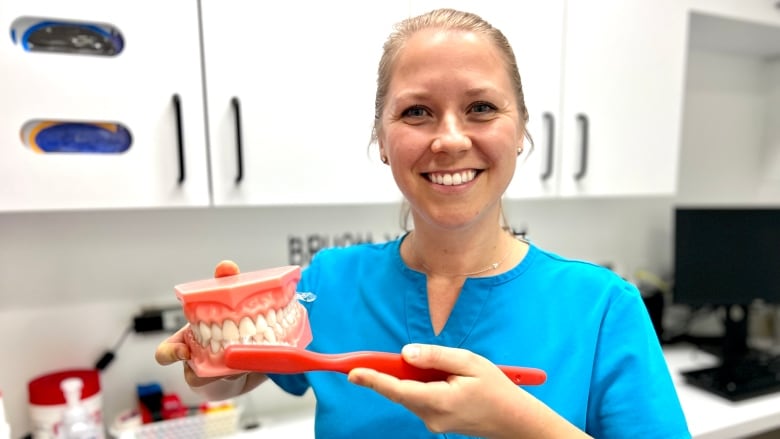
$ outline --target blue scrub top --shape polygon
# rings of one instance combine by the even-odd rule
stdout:
[[[407,343],[426,343],[468,349],[500,364],[541,368],[547,372],[547,382],[540,386],[529,386],[524,388],[580,429],[597,438],[691,438],[659,343],[638,290],[610,270],[591,263],[566,259],[531,244],[525,259],[509,271],[492,277],[468,278],[445,326],[437,336],[430,321],[425,275],[406,266],[399,255],[402,238],[389,242],[328,249],[318,252],[303,273],[297,290],[316,293],[316,301],[306,303],[314,339],[307,349],[318,352],[335,353],[363,350],[398,352]],[[317,399],[315,431],[318,438],[457,438],[466,436],[432,434],[412,412],[368,389],[349,383],[343,373],[313,372],[299,375],[271,375],[271,379],[287,392],[300,395],[311,387]]]

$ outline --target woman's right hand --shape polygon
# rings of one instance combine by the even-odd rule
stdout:
[[[196,374],[186,361],[190,359],[191,352],[184,339],[184,335],[185,331],[189,330],[189,323],[158,345],[155,354],[156,361],[161,365],[169,365],[177,362],[182,361],[184,365],[184,377],[187,384],[193,389],[197,389],[216,381],[227,382],[237,382],[247,374],[223,377],[201,377]],[[217,264],[215,269],[214,276],[216,278],[238,274],[240,271],[238,266],[234,261],[224,260]]]

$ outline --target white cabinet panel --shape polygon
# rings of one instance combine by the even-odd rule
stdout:
[[[50,0],[9,1],[1,0],[0,9],[5,37],[0,42],[0,71],[4,72],[0,86],[0,185],[0,211],[25,210],[209,205],[197,4],[188,0],[170,0],[155,3],[152,9],[133,2],[105,2],[97,0],[80,0],[65,2]],[[119,55],[110,57],[25,51],[9,37],[11,23],[19,17],[37,17],[57,20],[108,23],[119,29],[124,38],[125,48]],[[20,141],[20,130],[29,120],[104,121],[121,123],[131,131],[132,146],[122,154],[34,153]],[[182,134],[180,151],[174,95],[179,95]]]
[[[560,175],[560,193],[565,196],[588,195],[618,195],[673,194],[676,190],[676,183],[683,94],[687,31],[686,6],[676,0],[651,1],[643,0],[592,0],[587,2],[567,1],[562,122],[562,147]],[[582,154],[583,141],[587,141],[587,152]],[[582,132],[586,124],[587,136]]]
[[[344,204],[399,201],[401,197],[388,167],[380,164],[377,146],[369,146],[373,117],[377,66],[384,41],[397,21],[409,15],[407,2],[297,1],[275,2],[247,2],[236,0],[202,0],[203,35],[214,205]],[[240,103],[241,141],[240,162],[234,98]]]

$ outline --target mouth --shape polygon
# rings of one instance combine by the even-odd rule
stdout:
[[[456,186],[466,184],[474,180],[482,171],[474,169],[465,170],[456,172],[432,172],[422,174],[432,183],[447,186]]]
[[[300,266],[288,266],[181,284],[175,287],[176,295],[182,303],[185,316],[189,323],[189,330],[184,333],[185,340],[191,352],[190,366],[200,377],[222,376],[241,372],[224,366],[224,351],[226,347],[237,344],[250,345],[279,345],[303,348],[312,340],[306,309],[298,302],[295,291],[300,275]]]

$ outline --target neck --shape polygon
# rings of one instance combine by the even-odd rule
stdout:
[[[464,277],[494,274],[504,268],[511,258],[516,242],[512,235],[498,226],[486,233],[470,236],[459,235],[440,238],[438,234],[434,236],[419,230],[413,231],[407,239],[408,243],[407,261],[414,267],[430,275],[434,275],[450,277]]]

